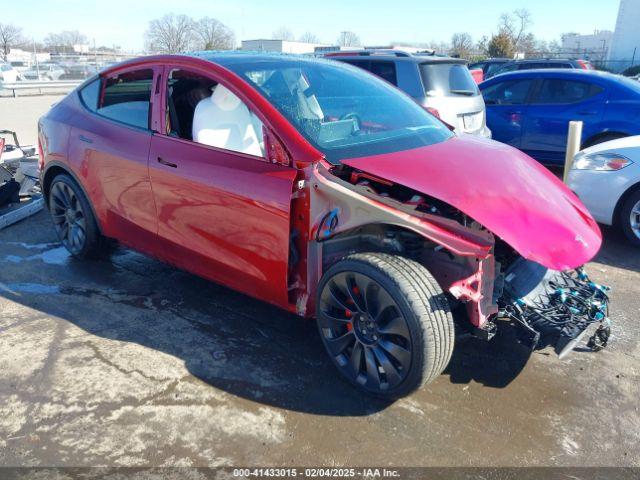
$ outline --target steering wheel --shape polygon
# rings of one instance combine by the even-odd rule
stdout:
[[[357,113],[351,112],[340,117],[340,120],[353,120],[354,122],[354,129],[353,133],[356,134],[361,131],[361,124],[362,122],[360,117]]]

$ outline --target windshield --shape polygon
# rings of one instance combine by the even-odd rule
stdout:
[[[479,91],[477,86],[466,65],[462,64],[448,63],[425,63],[420,65],[420,70],[424,86],[425,93],[428,97],[447,96],[472,96],[479,95]]]
[[[285,59],[275,59],[250,63],[233,63],[226,66],[250,82],[295,126],[306,139],[325,155],[328,161],[336,163],[345,158],[353,158],[405,150],[433,144],[447,139],[453,135],[444,125],[403,93],[372,75],[357,68],[335,62]]]

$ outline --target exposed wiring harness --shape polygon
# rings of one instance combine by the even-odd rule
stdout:
[[[532,348],[536,347],[542,338],[549,343],[555,343],[561,357],[573,349],[590,325],[600,323],[599,327],[589,340],[587,346],[595,352],[607,346],[611,330],[608,309],[610,288],[591,281],[582,267],[572,272],[557,272],[545,282],[545,287],[538,294],[516,299],[505,306],[503,313],[530,333],[532,337]]]

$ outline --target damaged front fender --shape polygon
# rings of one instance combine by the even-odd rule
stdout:
[[[386,197],[372,195],[367,190],[340,179],[329,171],[329,167],[321,162],[311,167],[309,176],[311,196],[311,217],[309,238],[317,240],[309,243],[309,263],[308,290],[314,292],[323,270],[322,257],[323,241],[364,226],[375,224],[398,227],[414,232],[428,241],[432,248],[426,249],[419,259],[432,273],[442,288],[467,305],[471,323],[480,328],[498,309],[493,298],[495,263],[493,255],[494,236],[486,230],[467,227],[452,219],[417,211],[399,201]],[[309,295],[310,302],[316,295]],[[313,310],[309,304],[307,311]]]

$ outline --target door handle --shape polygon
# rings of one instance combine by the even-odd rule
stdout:
[[[580,115],[595,115],[599,112],[595,111],[585,110],[586,111],[581,111],[577,113]]]
[[[157,157],[157,162],[163,165],[173,168],[177,168],[177,164],[169,162],[160,157]]]
[[[92,139],[85,136],[81,134],[80,136],[79,134],[79,140],[86,143],[93,143],[93,141]]]

